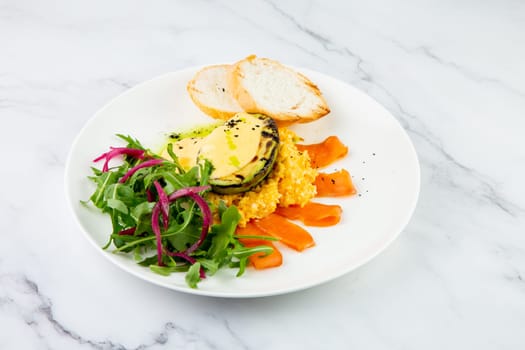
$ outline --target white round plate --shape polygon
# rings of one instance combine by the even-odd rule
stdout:
[[[94,184],[87,178],[91,173],[92,160],[112,146],[123,146],[122,142],[114,134],[130,134],[152,150],[160,149],[168,132],[184,130],[213,121],[194,106],[186,91],[186,85],[199,67],[166,74],[143,83],[118,96],[97,112],[81,131],[74,142],[67,161],[65,179],[66,193],[73,212],[89,242],[105,257],[124,270],[147,281],[179,291],[195,294],[222,297],[255,297],[281,294],[308,288],[336,278],[361,266],[386,248],[406,226],[415,208],[420,188],[420,170],[416,153],[408,136],[393,116],[373,99],[350,85],[314,71],[299,69],[318,85],[331,109],[331,113],[318,121],[291,127],[308,143],[319,142],[329,135],[337,135],[350,149],[348,156],[323,171],[345,168],[351,173],[359,194],[350,197],[315,199],[320,202],[339,204],[343,209],[342,221],[334,227],[318,228],[308,227],[316,242],[316,246],[299,253],[279,244],[283,255],[283,266],[260,271],[249,268],[243,276],[236,278],[234,269],[225,269],[199,283],[198,289],[191,289],[185,284],[184,273],[176,273],[167,277],[155,274],[147,268],[137,265],[130,256],[114,254],[100,248],[107,242],[111,227],[109,217],[83,206],[79,201],[88,199],[94,189]]]

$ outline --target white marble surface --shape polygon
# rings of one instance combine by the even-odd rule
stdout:
[[[525,349],[525,110],[525,3],[517,1],[314,1],[58,1],[0,0],[0,142],[2,153],[0,184],[0,349],[320,349]],[[92,114],[108,100],[137,83],[163,73],[196,64],[233,61],[250,53],[276,58],[288,64],[310,68],[339,78],[370,94],[391,111],[405,127],[417,148],[422,168],[422,191],[416,214],[402,235],[381,255],[358,270],[325,285],[288,295],[250,300],[220,299],[181,294],[145,283],[111,265],[85,241],[65,204],[63,185],[64,162],[73,139]]]

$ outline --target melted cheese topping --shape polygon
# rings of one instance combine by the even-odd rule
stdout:
[[[184,169],[188,170],[197,164],[198,161],[206,159],[212,163],[214,168],[210,176],[213,178],[220,178],[234,173],[242,168],[252,161],[258,150],[261,138],[262,121],[248,114],[240,113],[230,119],[224,124],[213,130],[210,134],[203,138],[185,138],[179,141],[173,143],[173,151],[179,159],[179,163]],[[164,152],[162,156],[169,159],[167,152]]]
[[[201,148],[205,138],[195,138],[186,138],[174,143],[173,144],[173,151],[177,156],[180,164],[186,171],[197,165],[197,159],[199,151]]]

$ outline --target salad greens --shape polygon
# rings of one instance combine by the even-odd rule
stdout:
[[[186,283],[192,288],[196,288],[199,281],[224,267],[238,268],[237,277],[244,273],[249,255],[257,253],[271,254],[272,248],[268,246],[244,247],[234,234],[241,215],[235,206],[227,207],[224,203],[214,206],[206,201],[206,196],[211,188],[208,184],[208,179],[212,169],[211,162],[205,161],[186,172],[181,166],[169,143],[168,153],[172,159],[166,160],[147,149],[137,140],[131,137],[118,134],[117,136],[128,143],[125,147],[111,147],[109,151],[96,158],[94,162],[104,161],[102,170],[92,167],[93,175],[89,177],[97,187],[89,199],[92,204],[110,217],[112,225],[112,231],[104,249],[114,246],[113,253],[123,253],[131,255],[139,265],[147,267],[153,272],[163,275],[169,275],[175,272],[186,272]],[[120,165],[110,167],[110,161],[117,157],[123,157]]]

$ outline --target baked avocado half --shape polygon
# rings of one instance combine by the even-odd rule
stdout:
[[[226,122],[223,126],[216,129],[207,138],[217,140],[208,143],[209,147],[203,147],[199,153],[199,159],[208,159],[214,167],[209,180],[213,192],[224,194],[234,194],[248,191],[260,183],[271,172],[278,153],[280,143],[278,129],[273,119],[263,114],[251,114],[242,112],[237,114]]]

